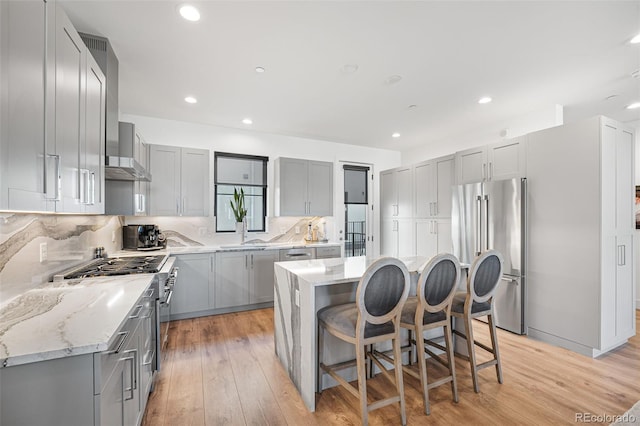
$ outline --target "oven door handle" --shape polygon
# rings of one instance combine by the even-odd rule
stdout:
[[[170,290],[168,295],[165,301],[164,301],[160,303],[164,306],[169,306],[170,304],[173,293],[173,290]]]

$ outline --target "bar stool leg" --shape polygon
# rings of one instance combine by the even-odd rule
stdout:
[[[450,326],[443,326],[447,351],[447,356],[449,367],[449,371],[452,378],[451,385],[454,402],[459,402],[457,387],[457,383],[455,371],[455,361],[453,348],[452,333]]]
[[[400,398],[400,406],[402,426],[406,426],[406,416],[405,401],[403,380],[402,357],[400,337],[398,332],[393,340],[394,356],[394,363],[396,383],[397,390]]]
[[[419,367],[420,379],[422,387],[423,398],[424,402],[424,410],[425,414],[430,415],[430,406],[428,392],[428,387],[426,365],[424,345],[424,337],[423,330],[420,329],[419,325],[416,325],[415,336],[417,360]]]
[[[470,363],[471,372],[474,389],[475,393],[479,393],[478,372],[476,363],[474,339],[472,327],[472,318],[469,316],[465,316],[464,322],[465,330],[465,334],[467,338],[468,355]]]
[[[490,333],[493,351],[494,358],[496,361],[496,372],[498,381],[501,385],[503,382],[503,378],[500,358],[497,339],[497,335],[496,328],[493,316],[493,314],[488,314],[488,322],[490,329]]]
[[[367,393],[366,382],[367,378],[366,367],[366,348],[363,344],[356,343],[356,359],[358,378],[358,387],[360,398],[360,404],[362,423],[364,426],[368,425],[368,414]]]

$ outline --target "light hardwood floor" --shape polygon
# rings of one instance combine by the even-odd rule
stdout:
[[[329,389],[317,396],[317,412],[309,413],[274,353],[272,308],[171,322],[169,348],[165,353],[162,370],[156,379],[156,387],[149,400],[143,421],[143,425],[356,425],[360,423],[358,400],[341,387]],[[592,359],[521,336],[498,330],[498,340],[503,364],[504,384],[498,385],[493,367],[480,372],[480,394],[474,394],[468,364],[457,358],[456,365],[460,403],[452,402],[450,386],[442,386],[430,391],[431,415],[427,417],[423,412],[419,381],[405,374],[408,425],[437,424],[510,425],[514,424],[541,425],[576,423],[576,413],[590,413],[597,416],[622,414],[640,399],[640,336],[635,336],[625,345],[598,359]],[[400,424],[398,407],[390,406],[370,413],[370,425]],[[375,398],[384,395],[388,382],[380,375],[368,382],[370,395]],[[479,323],[473,328],[477,340],[488,342],[487,326]],[[436,378],[446,371],[432,361],[427,369],[431,378]],[[636,311],[636,324],[640,331],[640,311]]]

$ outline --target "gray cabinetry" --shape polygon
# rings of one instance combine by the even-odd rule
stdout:
[[[341,257],[341,246],[332,246],[328,247],[315,247],[315,259],[333,258],[337,258]]]
[[[146,306],[154,301],[148,289],[124,319],[123,324],[113,337],[108,350],[98,353],[69,356],[50,360],[18,365],[0,369],[0,425],[64,425],[127,426],[140,424],[148,396],[148,382],[142,373],[145,366],[145,342],[149,341],[147,334],[151,329],[145,327]]]
[[[246,305],[249,303],[249,277],[250,265],[249,267],[250,256],[247,251],[217,252],[216,259],[215,292],[215,308],[225,308]]]
[[[106,181],[106,200],[105,213],[114,215],[147,216],[149,209],[149,182],[142,180],[116,180],[110,179]],[[118,127],[119,143],[117,155],[123,157],[130,157],[146,170],[149,168],[149,162],[150,150],[143,137],[136,127],[134,123],[124,122],[119,122]],[[160,180],[166,176],[159,176]]]
[[[249,303],[254,304],[270,302],[274,302],[274,263],[279,260],[279,252],[276,250],[270,250],[266,251],[256,251],[251,253],[250,267]]]
[[[498,143],[485,146],[476,147],[456,153],[456,161],[457,179],[459,184],[508,179],[512,178],[525,177],[526,173],[526,169],[525,158],[526,152],[525,148],[526,136],[516,138],[507,139]]]
[[[333,215],[333,163],[288,158],[277,158],[275,163],[276,185],[276,216],[303,216],[307,215],[320,216],[328,216]]]
[[[2,45],[0,56],[0,167],[0,209],[84,213],[104,213],[103,192],[105,77],[92,59],[88,60],[88,51],[62,8],[53,2],[32,2],[10,1],[0,3],[0,38]]]
[[[150,168],[152,179],[150,186],[150,203],[149,214],[155,216],[207,216],[209,205],[209,151],[207,150],[157,145],[151,145],[150,156]]]
[[[194,317],[199,312],[208,310],[213,307],[214,295],[212,283],[214,263],[215,255],[207,253],[205,254],[188,254],[176,256],[176,261],[175,266],[179,268],[179,272],[174,289],[173,298],[171,304],[171,314],[185,317],[186,314],[193,314]]]
[[[54,208],[53,204],[47,207],[45,183],[45,92],[48,88],[47,98],[52,99],[51,93],[55,93],[53,85],[45,85],[45,76],[53,76],[52,72],[46,73],[45,65],[46,44],[53,39],[46,37],[46,21],[55,19],[54,6],[43,1],[1,1],[0,7],[0,122],[0,209],[43,211]],[[25,64],[31,64],[29,72],[25,72]]]

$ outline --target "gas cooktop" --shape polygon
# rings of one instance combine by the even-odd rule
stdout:
[[[147,273],[155,273],[160,270],[164,262],[166,256],[161,255],[155,256],[138,256],[95,259],[89,263],[55,276],[53,280],[83,278],[134,274]]]

